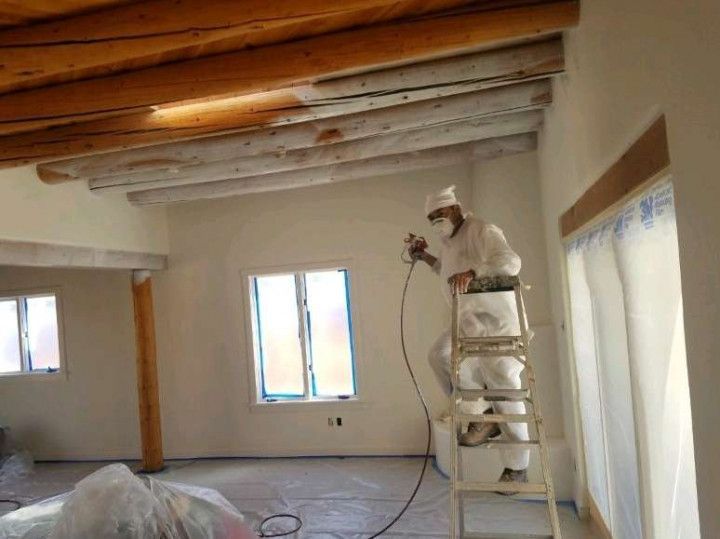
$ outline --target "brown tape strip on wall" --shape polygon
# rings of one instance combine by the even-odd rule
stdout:
[[[562,237],[568,236],[637,189],[645,182],[669,166],[670,162],[665,117],[661,115],[607,171],[559,218]]]

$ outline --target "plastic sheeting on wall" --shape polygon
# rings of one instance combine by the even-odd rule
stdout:
[[[624,538],[644,537],[689,539],[699,537],[692,431],[682,316],[679,259],[672,184],[666,180],[633,200],[613,216],[568,244],[567,252],[574,348],[579,383],[589,489],[615,535]]]
[[[606,521],[610,523],[609,495],[607,483],[608,474],[605,456],[605,443],[599,381],[591,298],[585,275],[585,265],[583,256],[568,257],[568,281],[572,303],[572,325],[575,338],[573,343],[580,399],[579,405],[583,424],[585,459],[588,488]]]

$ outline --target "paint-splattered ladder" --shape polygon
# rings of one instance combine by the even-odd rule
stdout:
[[[452,309],[452,362],[451,367],[453,391],[451,398],[451,502],[450,539],[501,538],[539,538],[562,539],[550,468],[547,439],[539,404],[536,400],[535,374],[529,355],[529,333],[521,289],[523,286],[518,277],[492,277],[474,280],[466,294],[514,292],[519,322],[520,336],[462,337],[459,330],[459,306],[463,295],[454,295]],[[471,421],[500,423],[525,422],[536,425],[537,439],[525,441],[503,440],[491,440],[477,447],[488,449],[537,448],[539,452],[543,483],[501,482],[485,482],[467,481],[463,479],[462,453],[458,442],[464,424]],[[469,532],[465,530],[465,514],[464,499],[469,496],[494,492],[537,494],[546,495],[551,534],[521,534]],[[459,387],[459,375],[461,362],[469,360],[482,361],[488,357],[511,356],[524,365],[528,388],[514,389],[463,389]],[[531,411],[523,414],[466,414],[460,412],[460,402],[480,399],[491,401],[523,401],[530,404]]]

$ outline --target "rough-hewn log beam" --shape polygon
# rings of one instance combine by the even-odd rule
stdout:
[[[139,268],[157,270],[165,269],[167,265],[167,256],[148,253],[103,249],[46,243],[5,240],[0,240],[0,265],[43,267],[87,268],[102,269],[135,269]]]
[[[0,31],[0,47],[3,57],[3,67],[0,71],[0,93],[27,88],[92,77],[174,61],[259,46],[346,29],[358,25],[366,25],[458,7],[472,0],[431,0],[420,3],[413,0],[345,0],[338,2],[323,0],[212,0],[147,0],[61,20]]]
[[[139,410],[139,419],[142,449],[143,471],[148,472],[159,472],[164,466],[162,442],[159,394],[156,353],[156,340],[151,275],[148,270],[135,270],[132,277],[132,288],[134,304],[134,315],[136,338],[136,369]]]
[[[46,161],[65,157],[152,145],[214,134],[290,124],[445,96],[556,74],[563,71],[563,48],[560,40],[538,43],[427,62],[281,90],[210,103],[203,106],[186,106],[81,123],[33,132],[0,137],[0,167]]]
[[[257,156],[209,163],[205,165],[186,167],[180,171],[173,170],[153,171],[94,179],[89,182],[90,189],[96,193],[129,191],[250,176],[304,168],[321,166],[390,154],[402,153],[472,141],[535,131],[542,122],[542,110],[528,111],[447,123],[433,127],[406,131],[354,141],[290,151],[283,154],[264,154]]]
[[[42,20],[67,16],[98,9],[109,5],[128,2],[130,0],[9,0],[5,0],[0,3],[0,26],[13,26],[27,24]]]
[[[348,141],[413,129],[423,128],[480,116],[526,110],[549,105],[551,101],[551,87],[549,79],[526,83],[392,107],[276,128],[269,128],[219,137],[204,138],[178,143],[39,165],[36,170],[41,178],[49,178],[52,184],[61,179],[90,179],[145,172],[151,175],[160,170],[183,172],[186,167],[202,166],[211,162],[233,160],[265,154],[283,152],[344,141]]]
[[[388,24],[318,36],[302,40],[180,62],[94,79],[72,82],[0,96],[0,128],[4,133],[65,123],[101,116],[132,113],[157,106],[267,91],[300,83],[447,56],[556,32],[576,24],[578,19],[577,2],[564,1],[495,11],[470,11],[457,14],[431,15],[418,20]]]
[[[127,193],[128,200],[135,205],[154,205],[215,198],[304,187],[350,180],[451,165],[474,160],[486,160],[505,155],[535,150],[536,146],[536,136],[534,132],[477,142],[429,149],[415,152],[377,157],[322,167],[318,167],[238,179],[230,179],[206,183],[163,188]]]

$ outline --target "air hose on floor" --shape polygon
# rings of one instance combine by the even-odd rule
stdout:
[[[405,504],[395,517],[384,527],[379,531],[372,534],[368,539],[373,539],[381,536],[400,520],[414,500],[421,486],[428,464],[431,448],[431,441],[432,423],[428,404],[420,388],[409,360],[407,353],[405,340],[404,319],[407,291],[417,260],[407,260],[401,256],[402,260],[410,265],[403,289],[400,313],[400,338],[403,358],[417,395],[423,408],[427,425],[427,440],[422,467],[413,490]],[[262,521],[259,527],[259,537],[281,537],[290,535],[300,530],[303,524],[302,520],[294,514],[276,514],[268,517]],[[267,523],[278,518],[289,518],[294,520],[296,524],[295,528],[287,532],[275,533],[266,532],[265,527]]]

